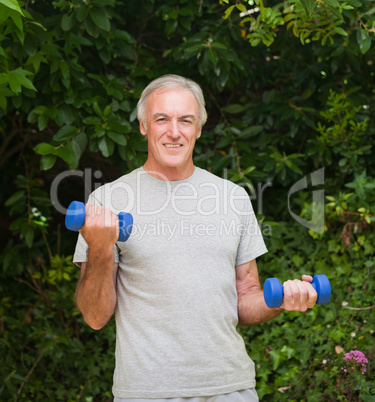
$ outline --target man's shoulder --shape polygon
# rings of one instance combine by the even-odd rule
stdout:
[[[137,168],[128,173],[121,176],[115,180],[109,183],[106,185],[113,186],[119,183],[126,183],[131,184],[134,182],[136,182],[139,172],[142,172],[143,170],[140,166],[140,168]]]
[[[197,171],[197,178],[202,186],[202,184],[206,183],[209,187],[210,183],[221,187],[225,187],[230,191],[235,190],[241,192],[247,192],[244,188],[237,184],[225,178],[220,177],[202,168],[196,167]]]
[[[112,192],[116,189],[122,188],[126,189],[127,185],[133,188],[136,188],[137,172],[141,171],[141,168],[137,168],[132,171],[123,175],[116,179],[110,182],[105,183],[94,190],[91,195],[98,200],[103,199],[103,196],[108,192]]]

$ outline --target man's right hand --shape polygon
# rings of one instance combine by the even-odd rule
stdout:
[[[118,239],[119,235],[119,222],[118,215],[114,214],[111,210],[102,206],[94,206],[87,203],[86,206],[86,213],[84,225],[82,227],[79,231],[84,238],[90,248],[97,249],[112,247]]]
[[[117,301],[116,288],[116,282],[118,263],[114,263],[114,255],[113,246],[118,239],[119,233],[119,222],[118,215],[114,214],[111,210],[102,206],[93,206],[86,203],[86,213],[84,225],[79,231],[89,246],[88,255],[88,261],[82,264],[80,278],[78,282],[75,297],[76,304],[83,315],[84,319],[89,326],[97,330],[103,327],[113,315]]]

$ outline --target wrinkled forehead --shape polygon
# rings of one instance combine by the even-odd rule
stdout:
[[[147,115],[158,113],[172,114],[193,115],[199,118],[199,105],[193,93],[188,89],[179,87],[179,88],[156,89],[149,97],[147,101],[146,110]]]

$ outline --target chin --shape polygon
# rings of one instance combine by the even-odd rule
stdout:
[[[167,168],[174,168],[176,169],[183,168],[183,167],[185,164],[183,160],[166,160],[161,164]]]

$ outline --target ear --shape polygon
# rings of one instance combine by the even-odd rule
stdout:
[[[202,126],[200,126],[197,133],[196,139],[199,139],[201,135],[202,130]]]
[[[147,131],[143,123],[143,122],[140,121],[140,130],[141,134],[145,136],[147,135]]]

